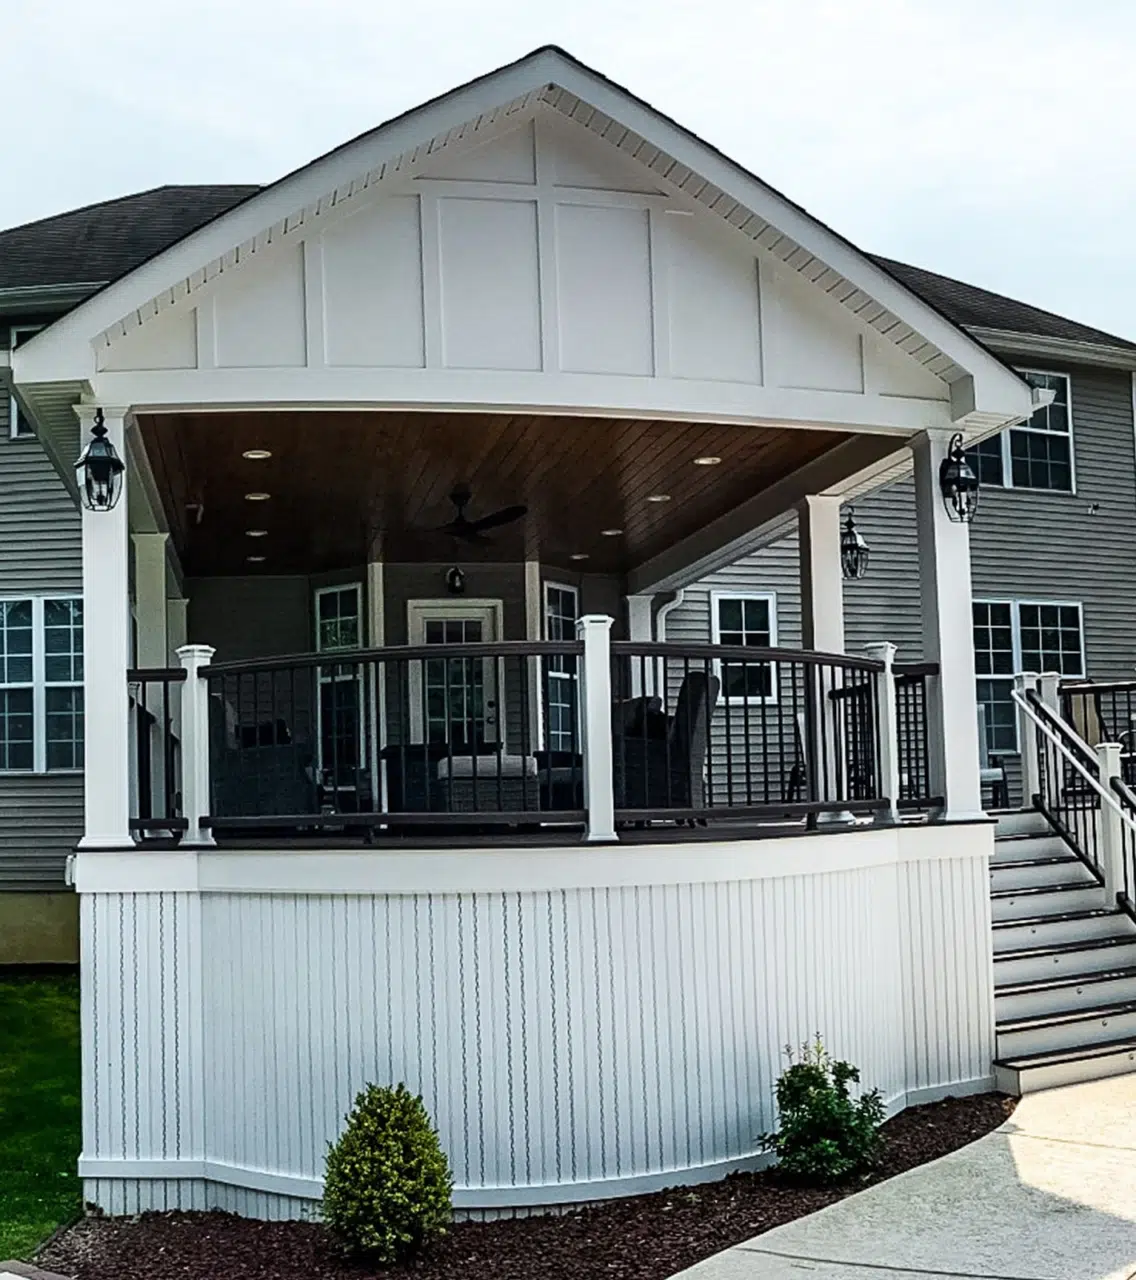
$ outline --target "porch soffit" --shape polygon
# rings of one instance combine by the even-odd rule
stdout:
[[[931,375],[947,384],[972,383],[955,418],[968,429],[986,430],[986,419],[1001,425],[1028,415],[1031,405],[1025,385],[994,356],[835,233],[660,113],[557,49],[544,49],[394,120],[281,180],[99,293],[20,349],[15,360],[17,378],[38,417],[37,382],[89,387],[96,376],[92,344],[113,342],[179,306],[222,274],[241,271],[272,247],[301,239],[314,225],[383,187],[411,178],[444,152],[462,154],[531,113],[547,113],[571,121],[638,166],[656,188],[683,207],[698,206],[848,313]]]

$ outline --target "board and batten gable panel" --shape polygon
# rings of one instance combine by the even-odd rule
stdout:
[[[216,365],[221,368],[303,367],[307,360],[304,269],[301,243],[271,247],[253,260],[242,262],[234,272],[222,276],[213,297],[215,356]]]
[[[100,371],[155,371],[192,369],[197,367],[198,355],[197,310],[191,307],[170,310],[134,328],[113,343],[98,350],[97,361]]]
[[[440,284],[439,299],[443,363],[448,368],[538,371],[542,364],[536,201],[447,198],[437,201]]]
[[[766,326],[766,379],[769,384],[786,388],[861,393],[864,389],[864,367],[860,326],[840,304],[809,282],[794,273],[763,264],[763,310]]]
[[[937,401],[949,400],[950,392],[948,384],[925,368],[893,343],[873,332],[865,332],[863,340],[864,377],[864,392]]]
[[[457,155],[445,152],[423,172],[421,179],[523,185],[536,185],[536,159],[534,122],[530,119],[517,128]]]
[[[560,368],[569,372],[650,376],[654,373],[654,335],[649,215],[646,209],[557,204],[555,222]]]
[[[420,211],[417,196],[383,198],[333,225],[322,235],[326,359],[329,366],[421,368],[425,363]]]
[[[761,325],[758,262],[751,254],[728,249],[718,240],[700,231],[697,220],[684,214],[662,213],[658,218],[666,290],[670,372],[672,377],[752,383],[762,382]]]
[[[582,127],[571,123],[546,118],[542,120],[540,136],[543,150],[542,158],[555,186],[567,189],[658,195],[662,190],[645,170],[625,154],[598,140]]]

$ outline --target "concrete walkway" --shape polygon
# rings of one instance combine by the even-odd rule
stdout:
[[[681,1273],[683,1280],[976,1280],[1129,1280],[1136,1275],[1136,1074],[1026,1096],[1006,1125],[967,1148],[860,1193],[819,1212],[759,1236]]]

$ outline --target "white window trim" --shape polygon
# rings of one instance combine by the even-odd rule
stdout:
[[[1048,599],[989,596],[977,596],[972,598],[972,604],[983,605],[1009,605],[1010,613],[1013,673],[1007,674],[976,674],[976,681],[999,681],[1012,686],[1014,675],[1023,671],[1020,611],[1022,606],[1076,608],[1078,615],[1078,624],[1081,658],[1081,669],[1079,673],[1062,673],[1062,678],[1076,679],[1085,677],[1085,655],[1084,610],[1083,602],[1069,599]],[[1015,720],[1015,744],[1009,754],[1020,754],[1020,738]],[[1007,749],[994,750],[993,754],[1005,754]]]
[[[9,353],[17,347],[19,338],[33,335],[41,331],[45,326],[40,324],[9,325],[8,336]],[[11,439],[27,439],[34,438],[34,432],[22,433],[18,431],[19,413],[19,408],[16,396],[12,393],[9,397],[9,434]]]
[[[754,600],[767,602],[769,609],[770,635],[769,648],[778,647],[777,596],[775,592],[716,589],[710,592],[711,638],[713,644],[720,644],[719,605],[721,601],[732,600],[748,601]],[[715,659],[714,668],[722,687],[723,702],[733,705],[777,705],[779,698],[778,663],[771,663],[771,692],[767,697],[755,696],[729,697],[724,694],[725,686],[721,671],[721,662]]]
[[[550,640],[549,627],[551,611],[550,604],[550,590],[562,591],[570,594],[574,600],[574,616],[578,620],[580,616],[580,593],[578,587],[568,583],[552,580],[545,580],[542,584],[542,633],[546,641]],[[552,730],[549,725],[543,725],[542,744],[550,750],[560,750],[551,746]],[[572,678],[565,672],[549,670],[547,675],[550,682],[554,677],[558,680]],[[577,707],[576,741],[578,746],[580,741],[580,731],[579,712]],[[543,684],[543,659],[538,667],[540,684]]]
[[[2,689],[31,688],[33,697],[33,765],[31,769],[0,769],[0,776],[69,775],[82,775],[84,767],[47,769],[46,692],[49,687],[84,688],[84,681],[46,682],[46,642],[44,622],[46,602],[82,600],[80,594],[53,594],[45,596],[33,596],[26,594],[13,594],[0,596],[0,604],[30,601],[32,606],[32,678],[30,682],[0,685]]]
[[[1051,436],[1060,434],[1031,427],[1025,422],[1003,429],[997,437],[1000,443],[1002,455],[1002,484],[995,487],[1029,493],[1041,493],[1076,496],[1077,488],[1075,433],[1071,375],[1054,370],[1025,368],[1019,368],[1017,372],[1052,378],[1062,378],[1066,385],[1066,408],[1068,428],[1066,435],[1069,442],[1070,472],[1070,489],[1064,490],[1014,485],[1012,471],[1011,432],[1022,431],[1038,435]],[[1023,603],[1036,603],[1031,600]]]

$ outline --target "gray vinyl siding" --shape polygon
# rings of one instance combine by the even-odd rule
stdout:
[[[0,376],[0,596],[82,594],[80,513],[36,438],[10,438],[10,382],[6,369]],[[59,890],[64,887],[64,863],[83,831],[83,778],[77,773],[28,774],[0,773],[0,891]],[[7,324],[2,327],[6,346]]]
[[[239,661],[309,652],[314,648],[311,618],[311,586],[307,576],[189,578],[186,583],[188,602],[187,632],[190,643],[211,645],[216,649],[215,662]]]

